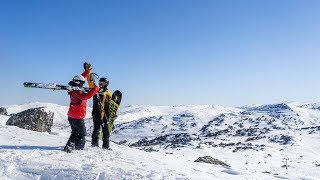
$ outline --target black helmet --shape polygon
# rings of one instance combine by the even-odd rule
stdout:
[[[105,77],[103,77],[99,79],[99,81],[107,83],[106,84],[105,86],[108,86],[109,84],[109,80]]]

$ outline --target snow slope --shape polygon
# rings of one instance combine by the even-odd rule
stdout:
[[[0,115],[0,179],[276,179],[280,178],[297,179],[316,179],[320,174],[320,163],[319,148],[320,132],[320,112],[316,103],[309,104],[293,103],[283,103],[268,105],[233,108],[217,106],[130,106],[122,108],[116,123],[116,127],[111,137],[112,141],[111,146],[113,150],[106,150],[90,147],[90,129],[92,125],[89,108],[85,119],[88,133],[86,149],[68,154],[61,150],[67,141],[70,131],[67,121],[67,107],[49,103],[35,103],[5,106],[9,114],[17,113],[29,108],[42,107],[55,113],[52,133],[40,133],[5,125],[9,117]],[[199,157],[208,155],[229,164],[231,168],[210,164],[193,162]],[[288,170],[284,167],[287,158]]]

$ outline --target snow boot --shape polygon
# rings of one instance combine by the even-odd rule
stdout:
[[[91,146],[94,147],[99,147],[99,138],[92,138]]]
[[[66,153],[71,153],[75,148],[75,143],[71,142],[72,143],[68,143],[64,148],[63,151],[68,152]]]

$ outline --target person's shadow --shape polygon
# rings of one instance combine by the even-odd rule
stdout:
[[[12,149],[17,150],[62,150],[63,148],[63,146],[26,146],[28,145],[22,146],[12,146],[0,145],[0,150],[14,150]]]

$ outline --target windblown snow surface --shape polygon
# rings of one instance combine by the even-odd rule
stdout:
[[[67,113],[68,107],[55,104],[34,102],[29,104],[4,106],[10,116],[0,115],[0,179],[95,179],[99,180],[108,179],[318,179],[320,175],[320,104],[314,103],[284,103],[242,107],[200,106],[129,106],[121,108],[111,139],[111,150],[90,147],[92,130],[91,107],[87,111],[87,116],[85,120],[88,134],[85,150],[66,153],[62,150],[71,132],[67,119]],[[34,107],[43,107],[47,111],[54,112],[54,121],[51,133],[41,133],[5,125],[11,115]],[[198,157],[210,156],[230,166],[200,162],[195,162]]]

